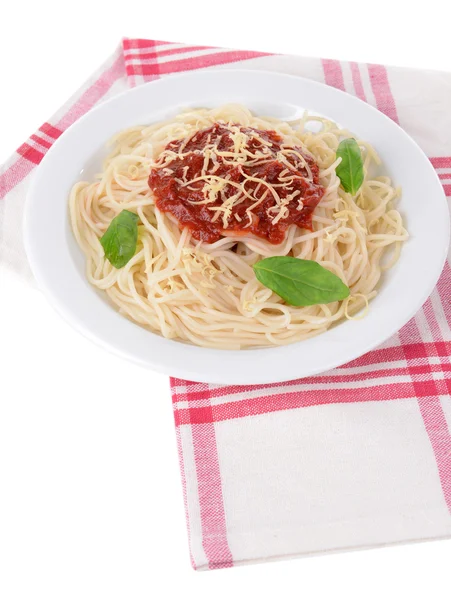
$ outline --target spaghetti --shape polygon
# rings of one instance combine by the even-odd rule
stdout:
[[[335,323],[360,311],[374,297],[381,275],[397,261],[403,241],[408,237],[399,212],[393,207],[400,193],[387,176],[373,175],[381,160],[370,145],[358,139],[364,162],[364,182],[355,195],[345,192],[336,173],[338,144],[352,134],[326,119],[306,114],[299,121],[287,123],[276,119],[254,117],[244,106],[228,105],[215,109],[188,110],[166,122],[124,130],[112,140],[113,149],[95,183],[77,182],[70,195],[70,210],[73,232],[87,260],[87,277],[94,286],[105,291],[112,303],[128,318],[164,336],[207,347],[237,349],[288,344],[319,334]],[[256,279],[252,266],[264,257],[287,255],[315,261],[342,279],[351,291],[346,300],[304,307],[290,306]],[[114,218],[125,209],[139,215],[137,251],[131,260],[121,269],[114,268],[105,257],[100,239]],[[269,162],[277,163],[277,170],[267,171]]]

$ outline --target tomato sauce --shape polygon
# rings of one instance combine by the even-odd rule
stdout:
[[[188,140],[174,140],[167,145],[164,165],[153,168],[150,173],[148,184],[154,195],[156,204],[159,210],[173,215],[181,228],[188,227],[193,237],[204,242],[212,243],[227,235],[247,235],[252,234],[273,244],[280,244],[284,239],[287,228],[293,224],[308,230],[312,230],[312,214],[326,191],[319,183],[319,168],[315,161],[298,146],[288,147],[276,132],[236,126],[234,130],[247,135],[246,150],[259,159],[248,157],[249,164],[232,165],[233,157],[216,155],[214,162],[210,157],[203,179],[191,182],[202,175],[202,170],[205,166],[205,148],[216,146],[216,152],[233,152],[235,143],[231,130],[224,124],[217,123],[211,127],[200,131]],[[238,201],[229,211],[227,221],[223,220],[225,202],[239,191],[243,182],[248,196],[242,193]],[[266,184],[249,180],[249,177],[256,178],[274,186],[281,202],[284,206],[283,217],[274,222],[279,211],[278,202]],[[205,183],[214,184],[224,178],[230,181],[208,201],[208,186],[205,190]],[[264,200],[249,211],[247,210],[264,196]],[[170,152],[178,153],[181,148],[180,157]]]

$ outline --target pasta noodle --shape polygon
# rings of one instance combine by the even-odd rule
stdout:
[[[354,197],[344,191],[335,170],[337,165],[336,150],[341,140],[352,135],[329,120],[305,113],[298,121],[287,123],[276,119],[253,116],[247,108],[237,105],[226,105],[216,109],[187,110],[170,120],[145,127],[133,127],[116,135],[112,141],[112,150],[95,182],[78,182],[70,193],[70,213],[73,232],[87,260],[86,274],[89,282],[104,292],[124,316],[166,337],[206,347],[233,349],[281,345],[299,341],[325,331],[332,325],[357,313],[375,296],[382,273],[394,264],[408,235],[395,205],[400,193],[387,176],[374,176],[380,161],[374,149],[366,142],[358,140],[364,161],[364,182]],[[262,130],[274,130],[289,145],[305,148],[319,166],[319,178],[326,191],[313,214],[313,231],[290,225],[282,243],[275,245],[251,234],[233,236],[233,232],[212,243],[200,242],[187,228],[181,229],[171,213],[159,211],[148,183],[149,173],[170,141],[184,139],[218,122],[230,123]],[[315,261],[341,278],[350,289],[350,296],[342,301],[303,307],[290,306],[256,279],[252,265],[265,257],[287,255]],[[123,268],[115,269],[106,258],[100,240],[113,218],[126,208],[139,216],[138,243],[135,255]]]

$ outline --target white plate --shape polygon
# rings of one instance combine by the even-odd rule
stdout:
[[[147,367],[181,378],[219,383],[250,384],[283,381],[319,373],[354,359],[380,344],[402,327],[424,303],[438,279],[445,260],[449,239],[449,216],[443,189],[428,159],[412,139],[390,119],[357,98],[330,87],[298,77],[258,71],[232,70],[209,70],[171,77],[135,88],[95,108],[69,128],[53,145],[37,170],[27,200],[25,218],[25,243],[30,264],[39,285],[58,312],[82,333],[107,349]],[[107,140],[115,133],[127,127],[154,122],[174,115],[186,107],[214,107],[229,102],[241,102],[257,114],[274,116],[286,120],[296,118],[307,108],[336,121],[373,145],[382,157],[386,169],[404,192],[399,206],[411,237],[403,247],[400,260],[386,275],[366,317],[359,321],[347,321],[314,338],[284,347],[235,351],[205,349],[163,338],[123,318],[86,280],[84,258],[70,229],[68,213],[68,197],[71,186],[82,176],[90,176],[99,169]]]

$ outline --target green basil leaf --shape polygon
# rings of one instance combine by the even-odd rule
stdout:
[[[138,235],[138,226],[137,224],[139,217],[135,214],[127,210],[122,210],[111,222],[107,230],[100,240],[105,252],[106,257],[112,265],[118,269],[124,267],[134,255],[136,250]]]
[[[347,192],[355,195],[361,186],[364,180],[363,161],[360,149],[355,139],[348,138],[341,141],[336,152],[336,156],[342,159],[340,163],[336,168],[337,175],[340,179],[343,189]]]
[[[256,278],[264,285],[280,296],[287,304],[295,306],[305,306],[328,303],[344,299],[349,296],[350,291],[340,278],[314,261],[285,256],[276,256],[263,259],[253,265]]]

